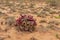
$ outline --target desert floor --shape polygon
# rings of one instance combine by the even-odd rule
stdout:
[[[49,4],[42,0],[0,0],[0,40],[60,40],[60,11],[59,7],[51,7]],[[18,32],[14,26],[13,24],[16,19],[20,16],[20,14],[32,15],[36,21],[37,22],[36,31],[31,33],[23,32]],[[11,22],[12,25],[9,25],[11,20],[12,24]],[[6,24],[6,22],[7,22],[7,23]]]

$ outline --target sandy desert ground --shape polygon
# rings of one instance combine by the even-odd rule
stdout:
[[[60,6],[55,6],[57,7],[53,6],[53,7],[48,4],[45,0],[0,0],[0,40],[60,40],[60,7],[59,9]],[[32,15],[36,21],[37,22],[36,31],[35,31],[31,33],[25,32],[20,32],[22,31],[18,32],[14,26],[14,23],[16,19],[20,16],[20,14]]]

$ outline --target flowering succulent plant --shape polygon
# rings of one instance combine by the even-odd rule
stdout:
[[[33,16],[29,15],[22,15],[24,14],[20,15],[20,16],[16,21],[16,25],[18,26],[18,30],[29,32],[31,32],[35,30],[35,26],[37,25],[35,20],[34,20]]]

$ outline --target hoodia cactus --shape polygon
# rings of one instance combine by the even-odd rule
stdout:
[[[34,20],[33,16],[29,15],[22,15],[24,14],[20,15],[19,19],[18,17],[16,21],[17,29],[18,31],[27,32],[31,32],[35,31],[35,26],[37,25],[35,20]]]

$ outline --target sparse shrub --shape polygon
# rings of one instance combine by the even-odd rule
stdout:
[[[60,39],[60,34],[56,34],[56,38],[59,39]]]
[[[35,4],[33,3],[31,3],[29,7],[30,8],[34,8]]]
[[[44,11],[42,11],[36,15],[39,17],[45,18],[47,18],[45,17],[51,15],[46,11],[42,10]]]
[[[7,14],[0,12],[0,17],[5,16],[7,16]]]
[[[56,11],[51,11],[50,14],[56,14]]]
[[[51,24],[50,24],[46,27],[49,29],[56,31],[60,31],[60,28],[55,25]]]
[[[31,40],[37,40],[37,39],[33,37],[31,38],[29,39]]]
[[[0,40],[4,40],[5,38],[4,37],[0,37]]]
[[[14,24],[15,20],[15,18],[13,17],[8,17],[4,20],[6,20],[5,23],[5,25],[12,26]]]
[[[49,21],[48,24],[50,24],[59,25],[60,23],[59,21],[53,20],[51,21]]]
[[[41,32],[44,33],[48,32],[48,30],[45,26],[41,25],[40,26],[39,28],[38,26],[38,30],[41,34]]]
[[[43,19],[44,20],[42,20],[38,23],[47,23],[47,21]]]
[[[28,15],[19,15],[22,17],[20,17],[16,20],[17,30],[23,31],[26,32],[33,32],[35,30],[36,22],[33,17],[34,16]]]
[[[56,26],[52,24],[50,24],[46,27],[54,30],[54,26],[55,28]]]
[[[47,3],[51,6],[55,7],[59,5],[60,1],[60,0],[46,0]]]

